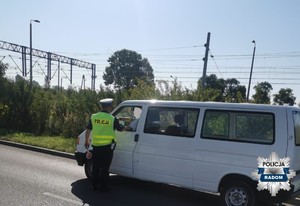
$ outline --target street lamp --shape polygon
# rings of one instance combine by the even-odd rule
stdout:
[[[249,95],[251,82],[252,76],[253,67],[255,54],[256,47],[256,43],[254,39],[252,42],[254,45],[253,53],[252,60],[251,68],[250,73],[249,81],[247,95],[247,103],[249,100]]]
[[[40,21],[38,20],[30,20],[30,86],[32,86],[32,22],[40,23]]]

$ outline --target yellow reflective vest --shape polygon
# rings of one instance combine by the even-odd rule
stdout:
[[[99,113],[94,114],[91,116],[92,130],[92,145],[95,146],[103,146],[111,144],[112,142],[115,138],[114,123],[115,117],[108,113],[103,112],[99,112]]]

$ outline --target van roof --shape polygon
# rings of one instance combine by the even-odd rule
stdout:
[[[271,105],[263,104],[243,103],[234,103],[214,102],[208,102],[192,101],[182,100],[178,101],[164,100],[156,100],[152,99],[154,100],[127,100],[121,103],[121,105],[126,104],[141,104],[147,106],[145,105],[151,106],[149,105],[172,106],[170,107],[177,106],[181,106],[186,107],[184,106],[191,107],[211,107],[211,106],[215,107],[224,108],[224,107],[228,109],[232,108],[233,109],[244,109],[242,108],[249,109],[253,109],[280,110],[287,110],[285,109],[299,110],[300,112],[300,108],[291,106],[281,105]]]

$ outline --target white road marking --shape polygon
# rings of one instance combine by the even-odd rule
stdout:
[[[55,198],[56,199],[62,200],[73,204],[83,206],[83,205],[85,206],[89,206],[89,204],[74,200],[67,198],[57,195],[50,193],[47,192],[43,193],[44,195]]]

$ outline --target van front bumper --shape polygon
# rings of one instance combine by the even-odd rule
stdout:
[[[76,152],[75,153],[75,158],[77,162],[77,163],[79,166],[83,166],[85,164],[86,160],[86,153]]]

